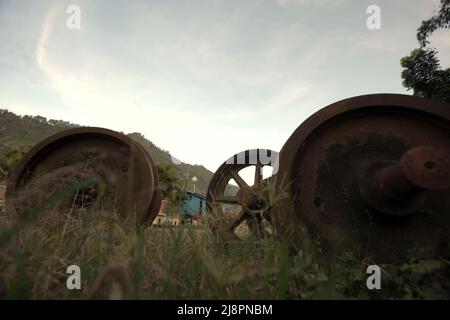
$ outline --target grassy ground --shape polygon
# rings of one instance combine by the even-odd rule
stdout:
[[[394,298],[449,298],[449,262],[445,260],[419,261],[412,258],[399,265],[382,265],[383,288],[378,291],[369,291],[366,286],[366,265],[349,255],[338,257],[332,265],[319,264],[310,253],[301,251],[296,255],[289,254],[287,246],[274,236],[259,240],[250,238],[243,241],[227,241],[225,235],[218,231],[214,233],[207,228],[180,227],[174,228],[149,227],[139,234],[132,228],[122,225],[114,214],[84,212],[79,209],[66,214],[46,212],[30,221],[17,225],[25,220],[11,221],[5,216],[1,216],[0,251],[0,297],[5,298],[36,299],[106,298],[145,299],[249,299]],[[82,290],[68,290],[66,286],[66,268],[73,263],[81,267]]]
[[[450,262],[442,258],[434,260],[417,260],[414,253],[398,265],[382,265],[382,290],[367,290],[366,262],[355,258],[350,254],[344,254],[322,263],[315,255],[319,248],[314,244],[293,254],[286,243],[274,233],[261,239],[250,237],[240,241],[230,237],[223,227],[229,224],[220,216],[208,215],[203,219],[201,228],[183,226],[171,228],[149,227],[138,232],[133,221],[125,222],[112,210],[87,209],[73,205],[64,212],[59,206],[67,207],[67,201],[95,181],[87,179],[50,196],[39,206],[22,217],[0,213],[0,298],[7,299],[198,299],[339,299],[344,298],[371,299],[450,298]],[[69,276],[66,271],[71,264],[81,267],[81,290],[68,290],[66,283]],[[214,223],[214,233],[209,226]]]

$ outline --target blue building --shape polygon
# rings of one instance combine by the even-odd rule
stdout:
[[[203,196],[199,194],[192,192],[187,191],[187,200],[184,202],[183,211],[184,214],[190,216],[201,215],[205,214],[206,210],[206,198]]]

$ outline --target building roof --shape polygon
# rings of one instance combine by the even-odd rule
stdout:
[[[197,193],[191,192],[192,191],[187,191],[186,193],[201,199],[206,200],[206,197]]]

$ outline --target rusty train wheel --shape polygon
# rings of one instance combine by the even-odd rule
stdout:
[[[159,209],[160,197],[157,172],[151,157],[139,144],[130,138],[117,132],[101,128],[82,127],[64,131],[49,137],[34,147],[17,166],[8,179],[6,202],[8,212],[20,215],[26,215],[46,201],[50,195],[54,194],[93,177],[98,178],[101,184],[94,184],[80,190],[48,208],[65,212],[75,208],[95,210],[112,210],[120,215],[121,219],[131,219],[139,225],[153,221]]]
[[[254,149],[241,152],[233,156],[223,163],[215,173],[208,187],[207,194],[207,206],[209,211],[217,213],[226,219],[226,228],[230,233],[240,238],[238,229],[246,224],[251,233],[257,237],[262,236],[265,232],[263,220],[266,220],[266,214],[271,206],[271,178],[264,180],[262,171],[264,166],[272,167],[274,170],[278,168],[278,153],[272,150],[260,149]],[[251,167],[254,167],[254,175],[253,184],[246,182],[239,173],[242,169]],[[234,192],[229,189],[229,182],[233,180],[238,188]],[[215,227],[213,224],[213,231]]]
[[[156,217],[160,209],[162,198],[162,196],[159,185],[159,179],[158,172],[151,156],[147,150],[143,146],[136,142],[135,142],[146,156],[147,162],[148,167],[151,169],[154,183],[153,191],[151,196],[151,204],[148,210],[148,215],[141,221],[145,225],[151,225]]]
[[[280,152],[280,167],[276,182],[278,191],[287,189],[289,195],[273,213],[277,226],[284,230],[295,230],[286,235],[297,244],[302,236],[300,229],[290,226],[305,225],[311,238],[320,240],[326,256],[333,252],[351,251],[361,258],[366,257],[385,262],[396,261],[405,257],[409,250],[421,248],[428,255],[440,254],[439,248],[450,238],[450,105],[405,95],[379,94],[351,98],[337,102],[317,112],[301,124],[287,141]]]

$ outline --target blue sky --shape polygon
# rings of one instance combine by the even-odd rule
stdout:
[[[84,125],[99,126],[126,132],[139,131],[152,141],[185,162],[204,165],[213,171],[232,154],[251,148],[265,148],[279,150],[296,127],[311,114],[332,102],[355,95],[384,92],[407,93],[401,84],[399,60],[417,46],[415,32],[421,21],[430,17],[437,6],[434,0],[242,0],[130,1],[102,0],[40,1],[0,0],[0,106],[21,114],[41,115],[48,118],[61,119]],[[439,50],[442,66],[450,67],[450,32],[440,31],[433,35],[431,44]],[[381,8],[381,30],[370,30],[366,27],[367,7],[373,3]],[[69,15],[65,12],[69,5],[78,5],[81,10],[81,30],[70,30],[65,26]]]

